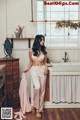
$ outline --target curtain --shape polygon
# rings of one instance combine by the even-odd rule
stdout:
[[[72,103],[80,102],[80,76],[76,76],[75,74],[75,76],[63,75],[58,75],[60,76],[56,75],[54,77],[53,75],[52,86],[52,94],[53,102],[57,103],[60,102],[66,102],[71,103],[74,102]]]

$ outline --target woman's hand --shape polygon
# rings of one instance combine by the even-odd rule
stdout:
[[[25,73],[29,71],[27,70],[22,71]]]

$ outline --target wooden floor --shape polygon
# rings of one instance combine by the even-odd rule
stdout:
[[[44,113],[43,111],[41,118],[36,118],[36,113],[32,114],[34,113],[27,113],[25,114],[26,118],[22,120],[80,120],[80,108],[48,108],[44,109]],[[13,111],[17,111],[20,109],[16,109]]]

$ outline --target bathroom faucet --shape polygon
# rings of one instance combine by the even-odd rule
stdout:
[[[65,56],[66,57],[61,59],[65,61],[63,62],[67,62],[67,60],[69,60],[66,56],[67,56],[67,52],[65,52]]]

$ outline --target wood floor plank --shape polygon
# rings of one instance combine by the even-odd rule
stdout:
[[[80,110],[79,112],[80,108],[75,108],[74,110],[80,120]]]
[[[45,109],[45,114],[46,118],[44,119],[49,120],[48,115],[48,109]]]
[[[80,120],[77,115],[75,111],[72,109],[71,110],[71,111],[75,119],[76,120]]]
[[[52,107],[51,111],[52,119],[55,120],[56,120],[56,116],[55,111]]]
[[[49,120],[53,120],[51,113],[51,109],[48,109],[48,118]]]
[[[41,120],[45,120],[46,110],[44,108],[44,112],[41,113]]]
[[[71,111],[72,108],[66,110],[69,111],[66,113],[70,113],[69,116],[71,120],[75,120],[75,119]]]
[[[61,118],[59,114],[57,107],[55,110],[56,118],[56,120],[61,120]]]
[[[60,108],[59,111],[59,115],[60,113],[61,120],[65,120],[65,113],[63,108]]]
[[[45,108],[43,113],[41,113],[41,118],[36,118],[36,113],[32,114],[34,113],[25,113],[25,116],[26,118],[22,120],[80,120],[80,108]],[[14,109],[14,112],[17,112],[21,109],[17,108],[19,109]],[[14,118],[13,120],[15,120]]]

